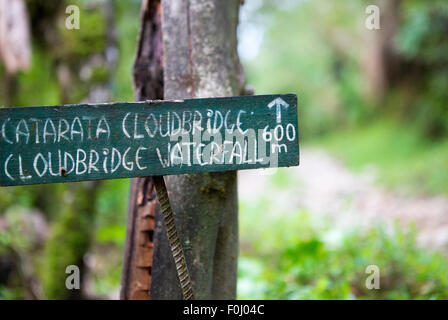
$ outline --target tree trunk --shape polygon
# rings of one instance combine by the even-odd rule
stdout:
[[[134,84],[137,100],[160,98],[161,91],[165,99],[180,99],[196,97],[212,97],[238,95],[243,92],[244,78],[238,57],[236,32],[240,0],[172,0],[168,1],[144,0],[142,9],[140,38],[134,70]],[[221,173],[191,174],[165,177],[171,204],[174,211],[176,224],[186,257],[196,299],[234,299],[236,294],[238,239],[237,192],[236,172]],[[155,199],[151,178],[133,179],[130,198],[126,247],[123,271],[122,299],[144,298],[148,292],[151,299],[182,299],[182,296],[161,213]],[[144,217],[155,219],[153,232],[143,227],[146,223]],[[140,267],[137,261],[146,261]],[[163,49],[160,44],[163,38]]]
[[[381,30],[371,30],[367,31],[364,59],[363,64],[367,87],[367,95],[374,103],[379,104],[383,101],[386,93],[399,78],[402,71],[403,62],[396,49],[395,38],[399,30],[400,22],[400,15],[402,4],[402,0],[376,0],[381,10]]]
[[[162,21],[164,56],[164,99],[176,99],[238,95],[242,91],[239,79],[240,66],[238,57],[236,32],[240,0],[172,0],[163,2]],[[236,172],[192,174],[165,177],[166,183],[180,238],[182,242],[192,280],[195,299],[234,299],[236,295],[237,261],[238,249],[237,184]],[[151,299],[182,299],[173,259],[170,255],[168,241],[162,220],[159,213],[156,217],[156,226],[154,237],[155,246],[152,272]]]

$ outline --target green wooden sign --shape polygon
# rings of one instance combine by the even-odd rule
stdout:
[[[73,105],[0,109],[0,186],[8,186],[147,176],[291,166],[299,165],[297,97],[292,94],[182,100],[184,101],[151,101],[132,103],[115,103],[92,105]]]

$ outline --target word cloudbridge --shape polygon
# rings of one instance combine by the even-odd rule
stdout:
[[[0,108],[0,186],[6,186],[148,176],[289,166],[299,165],[297,99],[296,94],[194,99],[178,101],[150,101],[131,103],[115,103],[91,105],[84,104],[78,105],[13,108]]]

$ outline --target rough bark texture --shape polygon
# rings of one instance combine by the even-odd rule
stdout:
[[[236,32],[240,0],[162,0],[162,28],[164,59],[164,99],[175,99],[239,95],[242,91],[241,68],[236,50],[237,44]],[[167,188],[192,279],[195,299],[233,299],[236,295],[237,262],[238,248],[237,187],[236,172],[193,174],[166,177]],[[162,218],[159,212],[155,213],[156,224],[154,232],[154,252],[150,295],[152,299],[181,299],[182,297]]]
[[[149,299],[149,291],[151,283],[151,271],[154,245],[153,236],[155,212],[160,210],[156,198],[153,182],[151,177],[132,179],[130,192],[127,228],[127,234],[122,277],[121,299]],[[161,7],[160,0],[145,0],[142,5],[141,26],[133,73],[135,99],[138,101],[152,99],[163,99],[163,81],[161,19]]]

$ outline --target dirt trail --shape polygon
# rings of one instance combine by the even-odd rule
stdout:
[[[390,226],[396,221],[405,226],[412,222],[416,225],[418,233],[417,242],[424,247],[448,248],[448,199],[444,197],[409,197],[383,189],[376,184],[374,172],[353,173],[337,160],[322,150],[306,148],[302,150],[300,167],[288,168],[288,179],[293,179],[293,187],[279,191],[272,186],[270,176],[257,170],[239,171],[239,193],[241,198],[249,200],[262,194],[268,195],[281,206],[304,208],[317,218],[328,219],[336,231],[345,231],[349,229],[357,229],[379,224]]]

